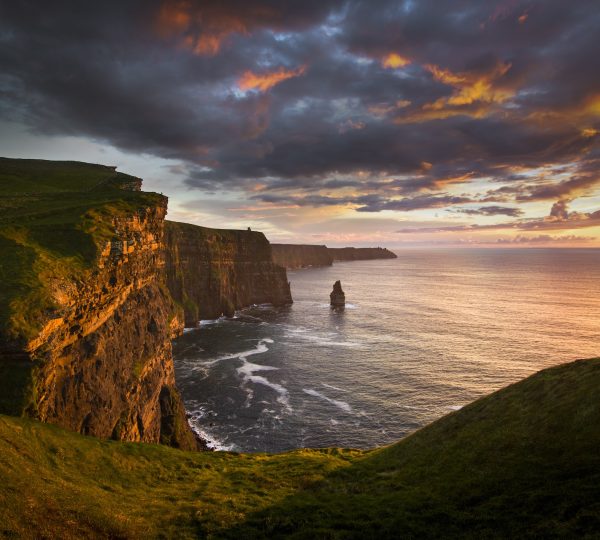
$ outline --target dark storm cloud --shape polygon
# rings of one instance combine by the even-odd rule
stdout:
[[[223,188],[248,191],[255,200],[311,206],[353,205],[360,212],[399,211],[449,207],[471,202],[518,202],[570,199],[595,190],[600,122],[600,9],[591,1],[539,0],[441,3],[433,0],[306,0],[142,1],[87,3],[64,1],[4,2],[0,7],[0,116],[28,124],[36,132],[87,136],[125,149],[180,160],[182,177],[189,188],[215,192]],[[548,165],[574,172],[572,177],[535,179],[533,170]],[[471,214],[520,216],[518,209],[498,205],[463,211]],[[464,186],[483,180],[508,184],[476,195],[462,193]],[[449,192],[459,185],[461,194]]]
[[[518,217],[523,215],[523,211],[517,208],[500,206],[487,206],[474,209],[460,209],[454,210],[458,213],[461,213],[469,215],[480,215],[487,216],[504,215],[512,217]]]

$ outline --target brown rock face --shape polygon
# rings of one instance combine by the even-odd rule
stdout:
[[[285,269],[272,262],[271,246],[262,233],[245,230],[227,230],[211,229],[183,223],[166,222],[166,239],[167,249],[166,264],[167,284],[172,296],[184,309],[186,327],[196,327],[201,319],[213,319],[223,315],[232,316],[235,310],[254,304],[269,303],[279,306],[293,303]]]
[[[352,247],[338,248],[329,248],[323,245],[272,244],[273,256],[274,262],[279,265],[290,269],[297,268],[331,266],[336,261],[349,261],[379,259],[387,259],[398,258],[394,253],[384,248],[379,247],[375,248],[356,248]]]
[[[341,283],[339,280],[334,283],[332,292],[330,294],[330,303],[332,307],[345,307],[345,294],[342,288]]]
[[[343,248],[327,248],[334,261],[352,261],[361,260],[384,259],[393,259],[397,258],[397,255],[385,248],[378,247],[374,248],[362,248],[347,247]]]
[[[80,282],[60,280],[56,283],[54,297],[57,305],[41,332],[20,351],[4,350],[2,356],[4,373],[19,373],[30,382],[19,391],[28,395],[14,397],[26,406],[25,412],[37,418],[81,433],[127,441],[162,442],[188,449],[197,448],[197,443],[185,417],[184,409],[176,390],[171,350],[171,338],[182,330],[182,320],[164,284],[164,218],[166,211],[166,198],[162,205],[140,209],[129,217],[114,220],[115,239],[108,243],[95,265]],[[169,408],[165,407],[165,395],[169,396]]]
[[[306,245],[284,244],[272,244],[273,261],[279,265],[290,269],[297,268],[331,266],[334,261],[326,246],[322,245]]]

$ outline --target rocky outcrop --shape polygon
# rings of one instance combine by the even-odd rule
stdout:
[[[345,294],[342,288],[340,280],[339,280],[334,283],[332,292],[330,294],[330,305],[337,308],[345,306]]]
[[[272,261],[271,246],[263,233],[246,230],[227,230],[213,229],[182,223],[166,222],[166,266],[167,284],[173,298],[184,309],[185,326],[194,327],[203,319],[213,319],[223,315],[232,316],[236,310],[254,304],[268,303],[278,306],[292,303],[290,288],[285,269]]]
[[[279,265],[290,269],[310,267],[331,266],[333,263],[333,257],[329,252],[327,247],[323,245],[306,245],[284,244],[272,244],[273,261]]]
[[[10,307],[0,303],[4,321],[0,331],[0,412],[16,415],[25,414],[81,433],[127,441],[164,442],[177,447],[192,449],[199,447],[186,419],[184,408],[176,389],[170,340],[183,330],[181,311],[174,303],[165,285],[164,220],[167,202],[165,197],[104,192],[97,199],[87,194],[77,199],[96,203],[95,210],[82,210],[83,216],[74,222],[62,221],[63,214],[57,213],[58,226],[45,226],[43,239],[34,244],[35,230],[33,225],[18,227],[12,224],[0,231],[2,238],[12,235],[16,240],[11,252],[2,255],[14,265],[23,251],[32,257],[25,265],[39,281],[39,285],[8,287],[13,297]],[[96,250],[84,264],[82,246],[67,246],[78,258],[62,256],[51,236],[73,234],[72,238],[99,242]],[[29,307],[38,302],[36,314],[26,324],[18,319],[30,316],[27,311],[17,309],[9,318],[4,316],[22,297]],[[130,190],[139,187],[136,178],[126,185]],[[99,241],[106,235],[111,239]]]
[[[327,248],[334,261],[353,261],[360,260],[383,259],[393,259],[397,258],[397,255],[385,248],[378,247],[376,248],[365,248],[346,247],[342,248]]]

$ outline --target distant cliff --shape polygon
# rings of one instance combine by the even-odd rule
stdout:
[[[397,257],[394,253],[385,248],[356,248],[352,247],[338,248],[329,248],[323,245],[272,244],[273,254],[273,259],[276,264],[289,268],[297,268],[326,266],[330,266],[336,261],[349,261],[379,259],[392,259]]]
[[[333,257],[329,252],[327,247],[323,245],[307,245],[285,244],[272,244],[273,261],[279,265],[288,268],[300,268],[314,266],[314,267],[323,266],[331,266],[333,262]]]
[[[202,319],[213,319],[223,315],[232,316],[235,310],[252,304],[269,303],[278,306],[293,303],[285,269],[272,262],[271,246],[263,233],[243,230],[220,230],[166,221],[166,263],[167,285],[173,297],[184,309],[186,326],[193,327]]]
[[[365,248],[345,247],[343,248],[328,248],[328,252],[332,255],[334,261],[353,261],[360,260],[383,259],[393,259],[397,258],[397,255],[385,248],[378,247],[376,248]]]

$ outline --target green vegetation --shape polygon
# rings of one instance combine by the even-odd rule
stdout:
[[[217,538],[419,538],[598,537],[600,523],[600,358],[548,369],[451,414],[394,445],[369,452],[346,450],[301,450],[277,455],[220,453],[187,453],[160,446],[99,441],[24,419],[0,416],[0,535],[75,538],[89,537],[168,538],[212,537]]]
[[[128,215],[139,209],[163,204],[164,198],[160,195],[122,189],[134,187],[139,183],[139,179],[117,172],[111,167],[74,162],[62,162],[0,158],[0,284],[0,335],[7,339],[30,339],[39,331],[46,313],[54,308],[52,284],[61,279],[81,279],[108,241],[114,237],[113,218]]]

